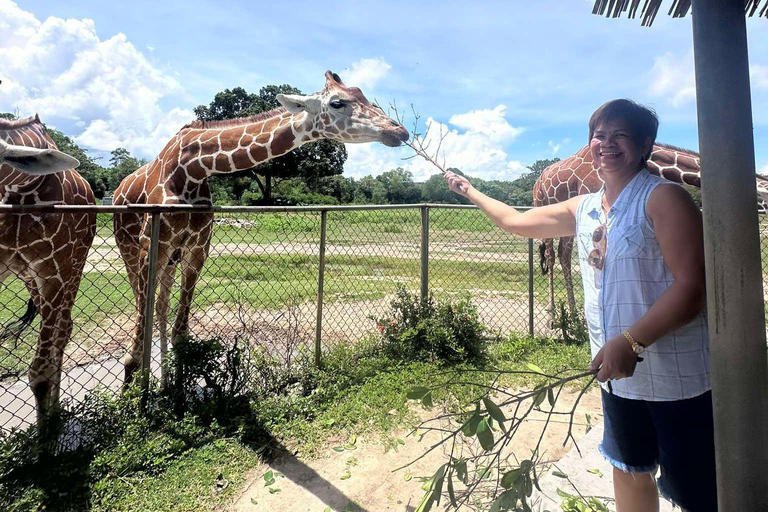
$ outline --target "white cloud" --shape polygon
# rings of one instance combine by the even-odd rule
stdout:
[[[759,169],[757,173],[764,176],[768,176],[768,163],[763,166],[763,167]]]
[[[341,76],[346,86],[355,86],[367,91],[373,90],[378,82],[387,75],[392,66],[381,58],[363,58],[344,71]]]
[[[512,126],[505,118],[506,106],[500,105],[491,110],[478,110],[452,116],[448,123],[464,130],[453,129],[430,118],[425,122],[428,129],[423,143],[432,157],[440,145],[440,153],[437,159],[441,165],[460,169],[466,174],[488,180],[513,180],[528,170],[521,162],[509,159],[503,148],[514,141],[524,129]],[[395,151],[379,145],[347,145],[349,157],[345,165],[345,174],[352,177],[360,177],[370,174],[375,176],[396,167],[402,167],[412,172],[416,181],[423,181],[439,171],[434,165],[419,157],[404,162],[401,158],[413,155],[410,149]]]
[[[768,66],[756,65],[750,65],[750,74],[752,87],[755,89],[768,89]]]
[[[41,23],[10,0],[0,0],[0,33],[11,33],[13,37],[0,36],[0,62],[4,63],[0,73],[3,83],[0,87],[0,104],[19,109],[21,115],[40,114],[43,121],[59,118],[70,120],[72,125],[84,127],[84,132],[74,135],[75,140],[90,148],[106,151],[122,146],[143,157],[154,157],[173,133],[195,116],[191,111],[176,109],[165,113],[157,103],[166,95],[180,95],[183,91],[179,83],[149,62],[122,33],[102,41],[97,35],[94,22],[88,19],[79,20],[50,17]]]
[[[693,53],[690,51],[681,56],[669,52],[655,59],[654,65],[650,73],[650,95],[663,98],[674,107],[680,107],[695,100],[695,81],[694,74]]]

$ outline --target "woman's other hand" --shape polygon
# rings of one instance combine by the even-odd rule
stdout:
[[[600,350],[591,363],[591,370],[599,369],[597,376],[598,382],[604,382],[610,380],[615,380],[632,376],[638,361],[637,356],[628,342],[623,336],[618,336],[609,340]]]

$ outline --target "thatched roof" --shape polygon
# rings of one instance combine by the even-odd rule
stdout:
[[[594,0],[593,14],[603,15],[604,14],[608,17],[620,17],[623,13],[628,11],[629,18],[635,18],[641,0]],[[644,4],[641,12],[642,22],[642,26],[651,26],[664,0],[644,0]],[[768,0],[744,0],[745,4],[745,14],[751,17],[757,12],[761,3],[765,2],[760,10],[758,16],[768,18]],[[691,0],[671,0],[671,5],[668,14],[677,18],[686,16],[690,10],[691,6]]]

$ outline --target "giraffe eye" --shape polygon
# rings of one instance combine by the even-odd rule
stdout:
[[[344,103],[342,101],[336,100],[332,100],[334,101],[329,102],[329,104],[332,108],[336,109],[340,109],[344,107]]]

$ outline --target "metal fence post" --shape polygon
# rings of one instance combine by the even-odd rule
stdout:
[[[529,308],[529,333],[530,337],[534,337],[534,270],[533,247],[533,239],[529,238],[528,241],[528,268],[529,274],[528,278]]]
[[[323,298],[324,276],[325,263],[326,243],[327,221],[327,210],[321,211],[321,222],[319,256],[318,286],[317,299],[316,339],[315,340],[315,364],[319,367],[321,363],[322,320],[323,312]]]
[[[147,266],[147,278],[145,291],[146,295],[144,317],[144,331],[142,364],[141,381],[142,393],[141,408],[143,413],[145,408],[149,384],[149,377],[151,370],[151,359],[153,324],[153,316],[155,300],[156,284],[156,273],[158,254],[161,213],[157,212],[149,213],[149,220],[151,225],[150,232],[150,241]]]
[[[425,205],[421,205],[421,262],[420,281],[421,283],[420,296],[422,303],[427,300],[429,293],[429,207]]]

